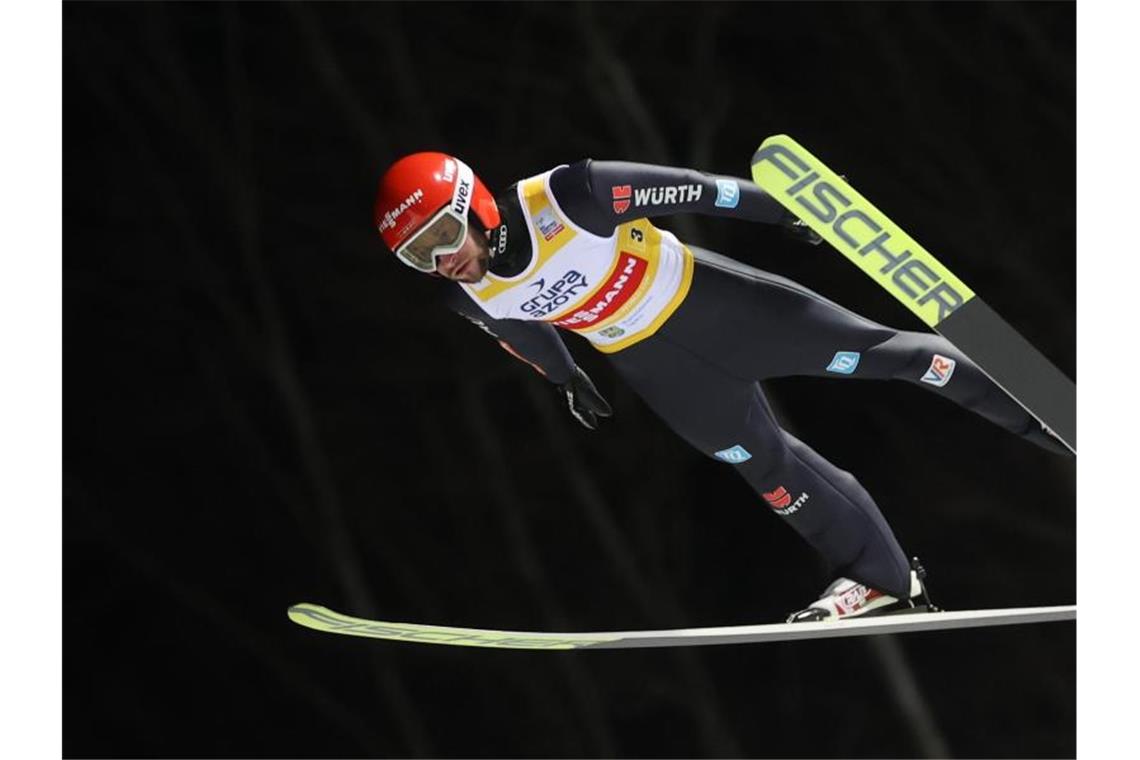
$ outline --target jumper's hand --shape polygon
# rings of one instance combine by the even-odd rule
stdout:
[[[778,223],[786,232],[787,236],[814,246],[821,244],[823,238],[802,220],[797,217],[789,211],[785,211],[784,215],[780,219]]]
[[[777,223],[784,229],[787,236],[816,247],[823,241],[822,237],[805,222],[790,211],[785,210],[784,214]],[[839,174],[840,178],[847,182],[846,175]]]
[[[598,417],[610,417],[613,410],[597,390],[590,379],[581,368],[575,367],[569,381],[558,388],[564,394],[570,411],[581,424],[591,430],[597,429]]]

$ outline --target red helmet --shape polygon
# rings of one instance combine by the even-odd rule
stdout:
[[[466,238],[468,213],[473,212],[485,231],[495,229],[500,225],[500,215],[491,193],[466,164],[453,156],[436,152],[420,152],[403,157],[390,167],[381,178],[374,208],[374,221],[386,245],[405,263],[423,272],[435,272],[437,256],[458,251]]]

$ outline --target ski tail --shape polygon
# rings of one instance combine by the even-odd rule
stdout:
[[[966,354],[981,370],[1075,454],[1076,448],[1076,386],[978,296],[957,276],[842,178],[786,134],[766,139],[752,157],[751,172],[755,182],[928,325]]]

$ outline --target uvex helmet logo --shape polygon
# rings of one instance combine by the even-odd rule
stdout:
[[[613,210],[618,214],[623,214],[629,209],[631,201],[632,193],[631,185],[622,185],[620,186],[612,186]]]
[[[461,216],[466,216],[467,210],[470,203],[471,193],[471,184],[470,180],[464,177],[460,177],[455,193],[455,197],[452,206],[453,211]]]

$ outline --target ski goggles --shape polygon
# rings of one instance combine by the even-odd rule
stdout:
[[[436,272],[438,257],[456,252],[462,247],[466,239],[468,226],[468,212],[474,191],[474,173],[466,164],[457,160],[458,170],[451,202],[442,208],[410,238],[395,251],[398,258],[404,263],[424,273]]]

